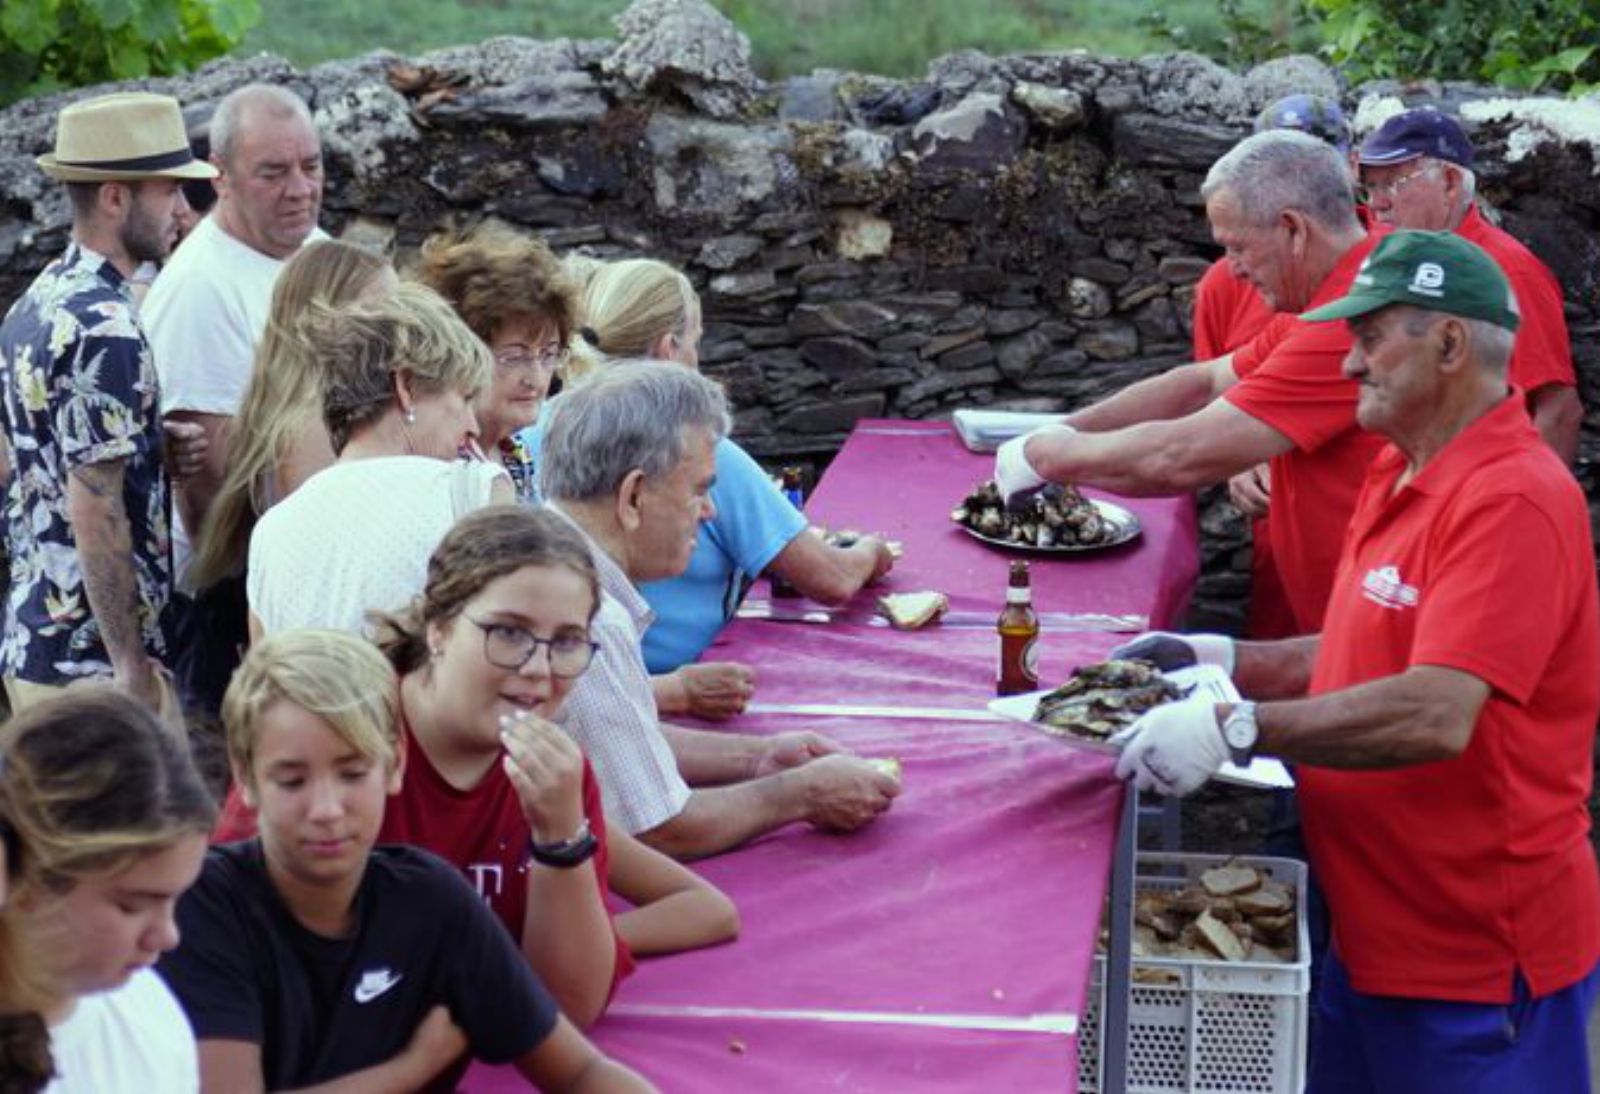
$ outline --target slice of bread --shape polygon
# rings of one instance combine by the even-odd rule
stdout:
[[[945,594],[935,591],[919,591],[913,592],[890,594],[880,597],[877,604],[892,626],[898,629],[917,629],[935,621],[948,610],[949,602]]]

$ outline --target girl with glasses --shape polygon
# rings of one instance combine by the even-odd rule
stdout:
[[[586,1027],[598,1017],[637,956],[668,953],[729,940],[738,932],[737,912],[722,893],[687,869],[606,824],[597,781],[581,751],[551,720],[593,654],[588,628],[598,604],[597,577],[586,548],[575,532],[552,513],[520,506],[495,506],[468,516],[445,537],[429,562],[425,590],[408,611],[382,617],[378,640],[399,678],[398,716],[408,761],[404,783],[385,813],[379,840],[421,846],[459,867],[522,947],[523,954],[574,1023]],[[238,808],[231,808],[223,839],[249,833]],[[633,907],[611,918],[604,901],[608,888]]]

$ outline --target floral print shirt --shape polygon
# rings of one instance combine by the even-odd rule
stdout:
[[[110,662],[85,590],[66,507],[68,474],[79,467],[124,459],[123,499],[128,521],[140,601],[140,621],[147,653],[160,658],[165,650],[160,621],[171,592],[169,487],[161,460],[162,433],[157,375],[147,341],[137,322],[123,277],[108,259],[74,243],[38,277],[0,323],[0,416],[14,467],[5,494],[5,525],[10,558],[10,582],[0,643],[0,673],[36,683],[63,684],[77,678],[111,674]]]

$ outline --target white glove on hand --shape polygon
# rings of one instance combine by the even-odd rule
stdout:
[[[1031,438],[1049,434],[1072,435],[1077,431],[1062,423],[1053,423],[1006,442],[997,449],[994,476],[994,480],[1003,499],[1010,503],[1013,499],[1036,492],[1049,483],[1027,460],[1024,449]]]
[[[1204,784],[1231,756],[1217,721],[1214,704],[1209,701],[1192,700],[1162,705],[1147,712],[1132,725],[1112,736],[1110,742],[1122,748],[1116,767],[1117,777],[1132,778],[1138,790],[1154,790],[1166,796],[1186,796]]]
[[[1149,661],[1165,672],[1197,665],[1216,665],[1231,677],[1235,666],[1235,642],[1231,637],[1215,634],[1196,634],[1180,635],[1168,632],[1156,631],[1142,634],[1133,640],[1112,650],[1110,657],[1120,659],[1141,659]]]

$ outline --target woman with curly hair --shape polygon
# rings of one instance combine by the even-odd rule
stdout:
[[[557,369],[562,365],[576,322],[577,288],[564,272],[561,263],[541,240],[494,225],[484,225],[465,235],[446,233],[429,238],[409,276],[440,293],[491,351],[495,362],[494,377],[475,403],[482,456],[504,467],[512,479],[519,502],[538,502],[533,450],[516,439],[516,434],[536,421]]]

